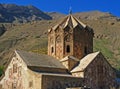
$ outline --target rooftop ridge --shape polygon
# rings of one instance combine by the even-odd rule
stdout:
[[[75,17],[72,16],[72,18],[73,18],[81,25],[85,28],[87,25],[86,25]]]

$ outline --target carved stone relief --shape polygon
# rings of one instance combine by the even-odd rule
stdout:
[[[71,38],[71,35],[69,34],[65,36],[65,41],[70,42]]]
[[[56,38],[56,42],[59,43],[61,42],[61,38],[59,34]]]
[[[53,44],[54,42],[54,40],[52,36],[50,39],[50,43]]]

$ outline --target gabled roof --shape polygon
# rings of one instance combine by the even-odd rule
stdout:
[[[61,62],[69,60],[78,61],[80,60],[78,59],[73,56],[68,56],[64,57],[64,58],[59,61]]]
[[[54,68],[67,69],[59,62],[60,61],[50,56],[42,54],[37,54],[29,52],[21,51],[17,51],[19,50],[15,51],[16,53],[17,54],[21,57],[26,64],[27,66],[31,66],[36,67],[34,66],[39,67],[45,67]]]
[[[94,52],[96,53],[91,53],[86,56],[80,60],[80,64],[71,71],[72,72],[84,71],[85,68],[95,59],[100,52]]]

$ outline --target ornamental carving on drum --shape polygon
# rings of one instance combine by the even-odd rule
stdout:
[[[65,41],[70,42],[71,38],[71,35],[69,34],[65,36]]]
[[[56,42],[59,43],[61,42],[61,36],[59,34],[56,38]]]

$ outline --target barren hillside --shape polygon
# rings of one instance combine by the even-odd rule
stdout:
[[[25,24],[3,24],[5,27],[7,31],[0,37],[0,55],[1,65],[6,65],[7,61],[10,56],[11,52],[12,51],[16,49],[24,50],[39,53],[47,53],[47,30],[51,27],[55,25],[64,15],[59,14],[57,17],[58,13],[52,13],[51,17],[52,16],[56,17],[54,18],[59,18],[59,20],[57,19],[51,20],[47,20],[35,21],[29,22]],[[86,24],[94,29],[95,36],[94,37],[94,51],[100,51],[104,54],[107,59],[112,65],[114,67],[119,70],[120,68],[120,47],[119,48],[120,42],[120,36],[119,38],[120,30],[120,23],[119,18],[112,15],[108,13],[99,12],[94,11],[96,12],[90,12],[78,13],[74,14],[76,17]],[[99,14],[96,14],[97,13]]]

